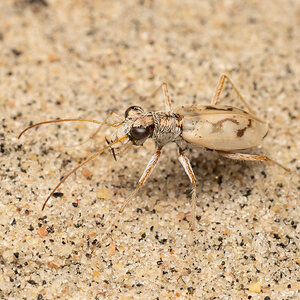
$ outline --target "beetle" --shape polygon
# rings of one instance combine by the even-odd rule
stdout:
[[[140,106],[132,106],[126,109],[124,118],[112,111],[102,122],[84,119],[65,119],[46,121],[29,126],[20,133],[19,138],[29,129],[43,124],[73,121],[89,122],[101,125],[116,127],[115,137],[109,142],[107,146],[92,155],[67,174],[63,178],[52,191],[44,202],[42,209],[44,209],[47,202],[64,181],[72,174],[84,165],[109,149],[113,152],[114,158],[116,152],[130,146],[142,146],[148,138],[152,138],[155,143],[156,150],[147,165],[134,190],[124,202],[118,212],[121,214],[126,206],[148,179],[158,162],[163,146],[170,142],[176,143],[178,147],[178,158],[184,169],[192,185],[192,195],[191,206],[192,216],[191,229],[195,228],[196,210],[196,179],[189,160],[185,153],[190,143],[214,151],[220,155],[234,160],[253,161],[261,161],[276,164],[288,172],[289,169],[266,156],[236,152],[258,146],[266,136],[269,129],[267,123],[255,115],[227,74],[223,74],[220,78],[214,95],[209,105],[198,105],[180,106],[172,110],[171,101],[169,96],[167,83],[163,81],[162,86],[165,102],[166,111],[159,111],[145,112]],[[218,104],[220,96],[226,80],[229,82],[239,99],[244,104],[245,109],[222,105]],[[111,115],[115,115],[120,118],[120,122],[111,124],[106,122]],[[118,216],[116,216],[104,234],[102,240],[111,229]]]

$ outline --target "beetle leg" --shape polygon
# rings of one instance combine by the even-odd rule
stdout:
[[[289,169],[281,164],[271,159],[266,156],[262,156],[250,154],[237,153],[224,151],[216,150],[216,152],[225,157],[228,158],[235,160],[252,161],[263,161],[268,162],[272,164],[276,165],[284,169],[285,171],[290,172],[290,169]]]
[[[155,97],[158,91],[159,91],[162,87],[164,96],[165,102],[165,108],[166,112],[172,112],[171,102],[168,91],[168,86],[166,82],[164,82],[149,96],[147,97]]]
[[[191,205],[192,215],[191,228],[193,231],[195,227],[196,215],[196,178],[193,171],[189,160],[187,156],[185,155],[183,150],[179,148],[179,158],[178,158],[183,167],[191,182],[193,186],[192,195]]]
[[[163,93],[165,102],[165,108],[166,112],[172,112],[171,102],[168,91],[168,86],[166,82],[164,82],[158,86],[150,95],[146,95],[146,96],[136,93],[139,97],[143,99],[143,100],[149,98],[154,98],[160,90],[161,88],[163,89]],[[133,85],[130,85],[123,89],[123,92],[127,89]]]
[[[64,146],[64,148],[71,148],[84,145],[86,143],[90,140],[95,138],[95,137],[98,133],[100,130],[102,126],[102,124],[95,130],[96,131],[92,134],[85,140],[80,143],[73,145],[68,146]],[[119,119],[122,121],[125,119],[120,115],[115,112],[110,112],[105,118],[103,121],[103,123],[107,123],[105,122],[113,115],[114,115]]]
[[[171,102],[168,91],[168,86],[166,82],[163,82],[162,85],[165,101],[165,106],[166,112],[172,112]]]
[[[215,93],[213,99],[212,97],[211,105],[217,105],[221,93],[224,87],[225,80],[227,79],[227,80],[230,84],[238,96],[240,100],[247,108],[250,113],[254,114],[252,110],[245,100],[244,99],[238,90],[235,85],[229,77],[228,75],[224,74],[222,74],[219,80]]]
[[[106,122],[112,115],[116,116],[119,120],[123,121],[125,119],[122,116],[115,112],[110,112],[105,118],[103,122]],[[100,130],[102,126],[101,124],[96,131],[85,141],[79,144],[80,145],[84,144],[85,143],[91,139],[95,138],[95,137],[98,133]]]
[[[158,148],[154,154],[151,158],[144,172],[139,180],[137,187],[135,189],[130,195],[124,202],[118,212],[114,219],[112,220],[107,229],[106,229],[99,242],[99,244],[102,242],[112,229],[118,219],[123,212],[125,208],[130,201],[136,194],[146,181],[151,174],[157,164],[158,161],[161,153],[161,148]]]
[[[161,148],[159,148],[151,158],[145,170],[140,179],[136,188],[135,189],[127,199],[126,199],[121,208],[118,213],[122,213],[130,200],[131,200],[142,186],[146,181],[151,174],[157,164],[159,158],[161,153]]]

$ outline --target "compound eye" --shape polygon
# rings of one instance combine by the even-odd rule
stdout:
[[[142,128],[144,127],[133,127],[132,129],[131,127],[130,133],[133,138],[137,140],[141,140],[149,136],[150,134],[150,127]]]
[[[137,106],[132,106],[128,108],[127,109],[125,112],[125,118],[127,118],[129,114],[129,112],[133,111],[131,110],[139,112],[143,112],[143,109],[141,107]]]

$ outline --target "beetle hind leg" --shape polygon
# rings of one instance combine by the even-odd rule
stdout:
[[[250,161],[260,161],[267,162],[271,164],[276,165],[284,169],[285,171],[290,172],[290,169],[275,161],[266,156],[262,156],[258,155],[250,154],[239,153],[231,152],[216,150],[216,152],[225,157],[228,158],[235,160]]]
[[[178,158],[183,167],[191,182],[193,186],[192,192],[191,207],[192,213],[191,230],[194,230],[196,221],[196,178],[193,171],[189,160],[187,156],[185,155],[183,150],[179,148],[179,158]]]
[[[225,80],[227,79],[231,86],[238,96],[238,97],[242,103],[246,106],[247,110],[251,113],[254,114],[252,110],[243,97],[238,90],[233,82],[227,74],[222,74],[220,78],[214,95],[211,102],[211,105],[217,105],[220,95],[224,88]]]

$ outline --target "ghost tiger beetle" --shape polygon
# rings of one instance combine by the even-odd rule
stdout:
[[[120,215],[128,203],[133,198],[149,177],[158,162],[163,146],[170,142],[176,143],[179,151],[179,160],[182,165],[192,184],[192,197],[191,204],[192,216],[191,229],[195,227],[196,211],[196,179],[189,160],[185,154],[188,144],[204,147],[209,150],[213,150],[222,156],[235,160],[268,162],[279,166],[289,172],[289,169],[275,161],[265,156],[235,152],[259,145],[268,133],[268,126],[266,122],[255,116],[251,109],[228,76],[223,74],[220,79],[210,105],[199,105],[179,106],[173,111],[166,82],[161,85],[163,89],[166,111],[145,112],[140,106],[131,106],[125,112],[125,118],[113,112],[108,115],[103,122],[84,119],[64,119],[41,122],[30,126],[20,133],[19,138],[29,129],[44,124],[71,121],[89,122],[118,128],[115,137],[106,147],[90,156],[64,177],[51,192],[43,204],[42,210],[50,198],[65,180],[72,174],[88,162],[94,159],[107,150],[111,150],[114,156],[119,144],[120,150],[132,145],[142,146],[147,139],[151,138],[155,141],[156,151],[151,158],[135,189],[124,202],[119,210]],[[217,105],[226,78],[246,108],[245,110],[230,106]],[[105,123],[111,115],[115,115],[122,120],[118,123]],[[108,234],[117,219],[117,215],[103,235],[101,240]]]

